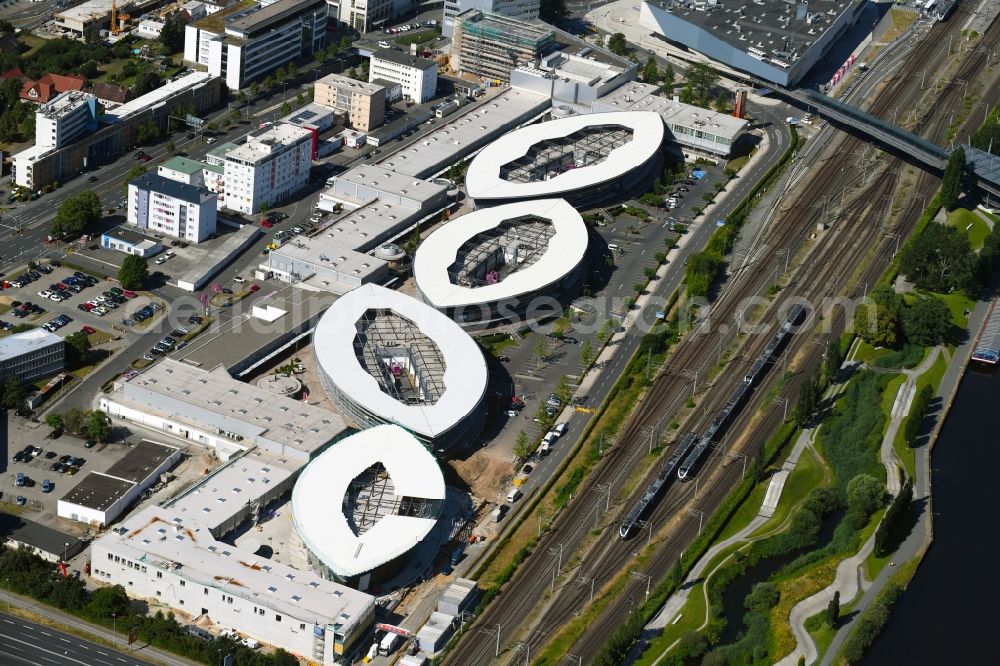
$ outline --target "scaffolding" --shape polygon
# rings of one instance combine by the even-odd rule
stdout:
[[[352,481],[343,500],[344,513],[352,530],[357,536],[361,536],[384,517],[394,515],[419,518],[436,519],[441,507],[441,500],[408,497],[395,495],[394,484],[380,461],[370,467]]]
[[[612,151],[631,142],[633,135],[632,129],[619,125],[597,125],[584,128],[563,137],[546,139],[532,146],[525,155],[500,167],[500,177],[510,182],[529,183],[548,180],[572,169],[596,165],[606,160]]]
[[[354,343],[355,354],[359,362],[378,383],[382,391],[406,405],[432,405],[446,392],[443,380],[445,367],[442,353],[433,341],[421,332],[414,323],[390,310],[369,309],[357,322]]]
[[[532,215],[526,215],[505,220],[492,229],[476,235],[464,243],[457,252],[455,261],[448,267],[449,280],[454,284],[474,288],[499,283],[515,272],[527,269],[545,254],[550,240],[556,232],[550,220]]]
[[[471,9],[456,18],[454,43],[458,48],[462,70],[480,77],[508,82],[511,69],[538,59],[555,46],[555,32],[542,24]]]

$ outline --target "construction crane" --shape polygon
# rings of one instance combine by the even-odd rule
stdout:
[[[113,35],[119,35],[122,31],[122,25],[131,17],[127,14],[118,12],[115,0],[112,0],[110,20],[110,33]]]

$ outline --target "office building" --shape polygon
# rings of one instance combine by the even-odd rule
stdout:
[[[787,2],[783,0],[754,0],[753,4],[739,6],[710,2],[694,6],[680,0],[667,0],[655,3],[643,2],[640,7],[639,24],[655,35],[676,46],[689,57],[692,52],[725,67],[783,86],[793,86],[829,52],[857,21],[867,4],[848,0],[813,0],[809,2]]]
[[[283,123],[268,128],[264,131],[248,137],[247,142],[232,149],[225,153],[224,170],[225,191],[224,196],[224,208],[251,215],[260,211],[262,205],[268,206],[288,198],[308,183],[313,149],[313,134],[310,130]]]
[[[472,9],[524,21],[531,21],[539,18],[540,0],[445,0],[442,27],[442,36],[453,37],[456,17],[465,12]]]
[[[96,130],[98,113],[97,98],[91,94],[75,91],[67,91],[58,95],[50,101],[39,106],[35,113],[35,147],[61,148],[71,143],[87,133]]]
[[[370,595],[237,548],[217,540],[207,525],[215,508],[230,505],[244,506],[244,498],[264,491],[244,478],[241,486],[228,486],[219,496],[205,495],[197,512],[179,513],[176,503],[145,508],[93,542],[91,549],[91,578],[100,584],[121,585],[130,596],[155,601],[187,617],[200,617],[213,622],[218,629],[236,627],[241,634],[327,666],[343,663],[361,650],[374,625],[375,598]],[[205,491],[200,483],[195,490]]]
[[[199,243],[215,233],[216,229],[217,198],[215,193],[202,186],[189,185],[155,174],[146,173],[128,183],[127,221],[139,228],[148,230],[154,234],[164,234],[193,243]]]
[[[424,103],[434,97],[437,85],[437,66],[434,61],[406,54],[400,51],[385,49],[381,49],[373,53],[369,67],[369,83],[379,78],[401,84],[402,96],[416,103]]]
[[[327,7],[325,0],[279,0],[272,2],[237,3],[223,10],[206,16],[185,27],[184,61],[205,67],[210,74],[224,78],[227,87],[233,90],[244,88],[255,80],[261,79],[290,62],[311,54],[324,45],[326,31]]]
[[[104,232],[101,236],[101,247],[106,249],[147,258],[154,256],[164,250],[163,245],[153,238],[149,238],[123,225]]]
[[[116,383],[113,390],[100,396],[100,409],[113,418],[127,420],[183,441],[190,441],[212,449],[224,461],[252,446],[289,460],[307,461],[319,451],[342,435],[347,427],[337,414],[303,402],[275,394],[232,378],[221,365],[209,371],[170,359],[164,359],[140,374]]]
[[[413,0],[340,0],[336,7],[331,6],[331,15],[336,14],[340,22],[361,33],[365,33],[387,26],[392,18],[406,14],[415,8],[418,3]]]
[[[316,103],[333,109],[337,112],[345,114],[349,126],[354,129],[367,132],[381,126],[384,121],[386,100],[384,87],[375,82],[362,82],[336,74],[331,74],[316,81],[314,99]]]
[[[659,95],[659,86],[632,81],[591,103],[591,110],[596,113],[631,111],[654,112],[660,115],[668,131],[666,139],[679,145],[682,150],[709,155],[713,157],[728,157],[736,143],[749,130],[749,122],[742,118],[689,104]]]
[[[28,383],[61,372],[64,368],[64,343],[62,338],[41,328],[37,328],[0,339],[0,378],[14,375],[20,383]]]
[[[470,9],[456,17],[451,47],[451,65],[453,69],[489,80],[506,82],[510,80],[511,70],[521,65],[532,63],[555,48],[555,32],[550,26],[536,22],[523,21],[474,9]]]

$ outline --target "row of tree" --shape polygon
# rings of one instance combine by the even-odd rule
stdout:
[[[866,342],[876,347],[898,348],[907,343],[925,347],[937,345],[952,337],[951,313],[946,304],[934,296],[919,296],[911,305],[906,305],[903,297],[888,286],[883,286],[871,292],[871,303],[860,305],[854,312],[854,331]],[[941,225],[934,224],[930,226],[946,228]]]
[[[76,408],[72,408],[63,414],[48,414],[45,418],[45,423],[55,430],[64,430],[70,433],[79,435],[102,442],[108,441],[111,434],[111,422],[107,414],[101,411],[83,411]]]

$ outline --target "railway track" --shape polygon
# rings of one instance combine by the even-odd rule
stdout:
[[[689,380],[661,371],[583,487],[519,569],[503,594],[485,611],[474,628],[447,658],[446,663],[475,664],[491,662],[497,643],[494,631],[500,625],[502,653],[509,653],[520,634],[508,626],[530,620],[550,587],[556,592],[524,639],[533,651],[545,643],[556,629],[582,609],[590,597],[590,585],[578,582],[591,579],[596,590],[613,578],[634,556],[643,535],[632,541],[621,541],[605,520],[601,538],[570,572],[566,564],[602,517],[601,496],[589,490],[601,486],[620,487],[648,452],[648,427],[659,427],[680,410],[690,392]],[[772,248],[805,253],[806,260],[783,291],[811,298],[859,291],[863,280],[872,285],[892,256],[894,245],[867,216],[886,213],[902,170],[891,157],[879,173],[865,182],[862,174],[843,169],[838,159],[827,159],[805,184],[796,203],[785,210],[762,241]],[[643,572],[659,581],[698,531],[697,520],[676,520],[692,502],[695,484],[674,482],[648,520],[651,525],[674,519],[669,539],[659,543]],[[939,62],[948,43],[944,37],[957,22],[936,25],[914,52],[904,73],[889,82],[868,110],[875,115],[883,115],[895,104],[917,101],[911,79],[919,67],[913,63]],[[644,594],[646,583],[633,581],[613,600],[572,650],[586,662],[591,659],[611,631]],[[711,310],[716,321],[729,318],[739,303],[766,290],[776,269],[765,261],[752,262],[724,291]],[[739,480],[743,467],[714,454],[702,464],[697,510],[710,514]],[[745,365],[734,360],[714,379],[695,416],[678,434],[703,426],[733,385]],[[699,370],[702,377],[715,362],[717,348],[690,334],[675,347],[668,361],[671,366]],[[745,428],[756,417],[757,423],[739,450],[751,456],[781,420],[778,410],[759,411],[745,408],[728,429],[732,434]],[[822,214],[811,203],[834,193],[845,197],[835,228],[821,241],[806,247],[809,235]],[[784,353],[791,355],[805,351],[800,369],[785,385],[785,394],[794,396],[801,381],[822,360],[818,347],[807,348],[806,336],[797,336]],[[907,234],[922,208],[914,197],[902,204],[895,232]],[[927,134],[938,141],[948,127],[940,112],[927,121]],[[874,253],[853,290],[846,283],[860,259],[874,246]],[[856,152],[865,142],[845,135],[835,142],[840,156]],[[730,349],[738,335],[737,327],[719,328],[719,344]],[[941,97],[947,105],[961,104],[960,86],[947,86]],[[780,378],[773,370],[755,390],[759,400]],[[830,333],[837,334],[843,327],[843,311],[830,312]],[[921,173],[914,190],[930,192],[936,180]],[[764,335],[744,340],[743,354],[766,343]],[[630,498],[616,496],[613,513],[627,510]],[[776,322],[773,304],[761,320]],[[959,71],[977,71],[969,58]],[[997,37],[998,24],[994,23],[985,39]],[[850,201],[844,194],[852,187]]]

